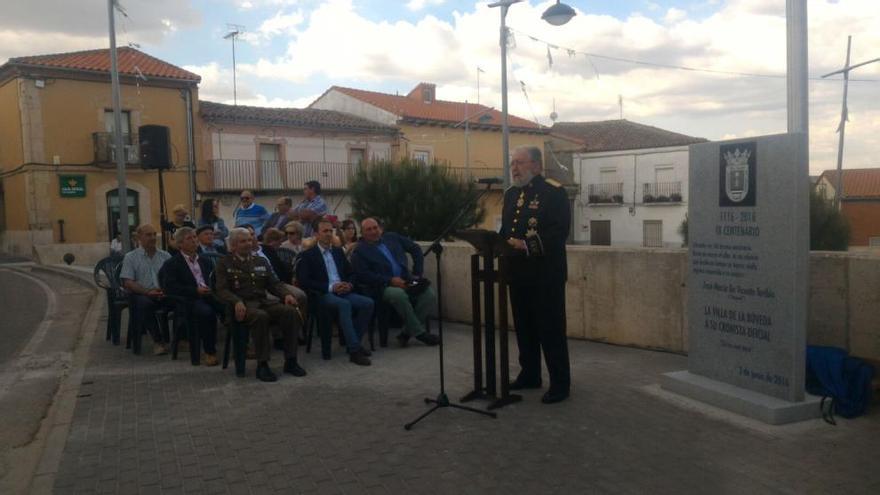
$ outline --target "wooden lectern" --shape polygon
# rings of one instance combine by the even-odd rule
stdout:
[[[477,253],[471,256],[471,275],[474,372],[474,389],[460,400],[464,402],[476,399],[487,399],[491,401],[487,409],[494,409],[520,401],[523,397],[509,392],[508,326],[508,302],[507,253],[509,248],[504,238],[495,231],[476,229],[457,231],[454,235],[476,247]],[[500,381],[496,382],[495,308],[495,289],[496,283],[498,288],[498,299],[497,308],[499,312],[498,331],[498,366],[500,370]],[[485,349],[483,350],[481,332],[484,332]],[[498,269],[494,268],[496,258],[498,262]],[[485,369],[483,365],[483,357],[485,351]],[[481,305],[481,282],[483,301]],[[479,264],[482,257],[482,270]]]

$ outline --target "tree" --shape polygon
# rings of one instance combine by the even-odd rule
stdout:
[[[810,250],[846,251],[848,247],[850,238],[850,226],[848,221],[842,213],[834,208],[833,203],[826,198],[824,192],[820,192],[813,188],[810,195]]]
[[[377,218],[387,230],[397,232],[417,240],[433,240],[457,217],[463,207],[467,210],[453,230],[470,228],[482,220],[485,212],[475,203],[479,194],[474,183],[462,181],[450,173],[448,168],[434,164],[429,165],[405,159],[396,164],[388,161],[374,161],[356,172],[350,185],[350,192],[354,217],[360,220],[369,217]]]

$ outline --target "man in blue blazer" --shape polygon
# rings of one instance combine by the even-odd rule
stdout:
[[[205,355],[201,357],[201,364],[208,366],[216,366],[219,362],[216,356],[216,340],[217,316],[222,307],[216,304],[212,297],[212,291],[209,285],[210,275],[214,268],[213,264],[208,258],[198,255],[198,243],[195,230],[189,227],[181,227],[175,231],[174,236],[179,252],[163,264],[160,273],[160,278],[165,294],[177,298],[181,304],[188,304],[193,319],[204,347]],[[195,353],[195,348],[191,347],[191,351]]]
[[[297,281],[303,288],[319,294],[318,305],[331,309],[338,314],[339,325],[343,332],[351,363],[368,367],[371,363],[369,358],[370,352],[363,347],[361,341],[372,317],[374,304],[372,299],[353,292],[353,270],[342,249],[332,245],[334,230],[332,223],[324,219],[316,221],[315,229],[317,241],[315,246],[303,252],[297,267]]]
[[[404,331],[398,338],[402,346],[406,345],[411,336],[428,345],[436,345],[440,342],[438,337],[427,332],[423,323],[436,300],[436,293],[429,287],[416,297],[414,306],[407,291],[413,282],[421,278],[424,268],[423,255],[419,246],[408,238],[392,232],[384,233],[378,222],[372,218],[367,218],[361,223],[362,231],[362,238],[352,252],[352,262],[358,282],[381,294],[381,299],[391,305],[404,322]],[[411,256],[413,263],[412,273],[408,270],[407,253]]]

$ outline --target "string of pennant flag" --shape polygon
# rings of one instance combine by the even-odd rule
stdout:
[[[722,70],[661,63],[629,58],[606,55],[574,49],[556,44],[508,26],[509,31],[527,37],[532,41],[546,46],[546,56],[549,68],[553,69],[554,61],[553,51],[562,51],[570,58],[575,58],[579,56],[585,57],[591,68],[597,80],[600,80],[600,74],[593,59],[598,59],[630,64],[659,68],[733,76],[778,79],[786,79],[786,74],[769,74]],[[850,82],[880,82],[876,79],[849,79]],[[824,81],[835,80],[830,78],[810,77],[809,80]]]

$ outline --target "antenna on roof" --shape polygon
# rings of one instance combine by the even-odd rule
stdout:
[[[235,45],[236,40],[244,31],[244,26],[235,24],[231,24],[227,23],[227,33],[223,38],[232,41],[232,53],[233,75],[233,88],[234,106],[237,106],[237,91],[236,68]]]
[[[134,66],[134,69],[137,75],[136,78],[139,79],[143,80],[144,82],[148,81],[147,77],[145,76],[138,66]]]
[[[131,48],[139,49],[141,48],[140,44],[133,42],[129,42],[128,41],[127,46]]]

